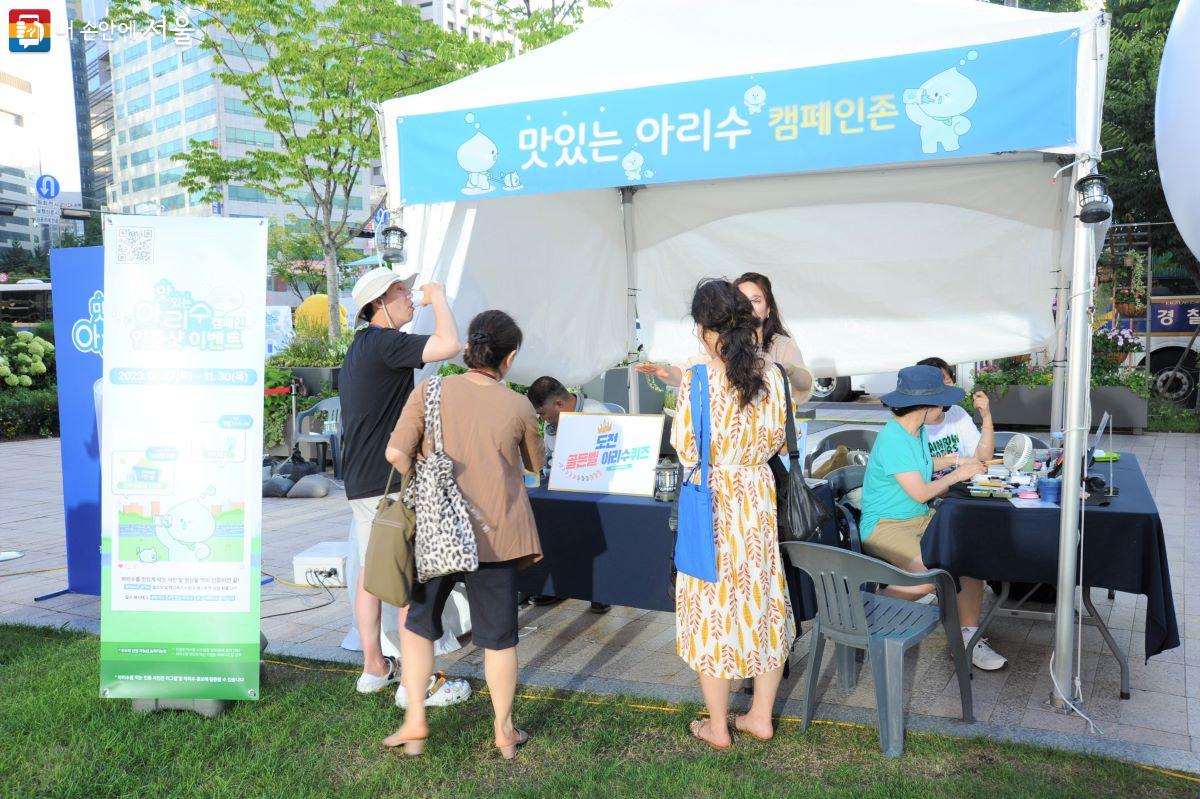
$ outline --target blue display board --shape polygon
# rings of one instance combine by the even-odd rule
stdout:
[[[52,250],[50,256],[60,425],[63,497],[65,511],[68,589],[73,592],[100,595],[100,500],[101,478],[95,386],[102,377],[103,311],[103,246]]]
[[[404,205],[622,186],[704,180],[855,167],[1065,146],[1075,143],[1078,34],[1077,30],[965,47],[751,75],[736,76],[537,101],[398,117],[399,187]]]

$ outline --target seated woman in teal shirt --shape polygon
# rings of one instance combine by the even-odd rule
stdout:
[[[963,459],[957,468],[938,480],[932,480],[933,464],[924,427],[926,421],[939,415],[944,407],[957,403],[966,394],[961,388],[944,385],[941,371],[934,366],[912,366],[899,371],[897,390],[881,397],[881,402],[892,410],[893,415],[878,435],[868,461],[863,488],[860,533],[863,551],[909,572],[926,572],[919,543],[934,513],[926,503],[946,492],[950,486],[984,472],[986,467],[975,458]],[[969,640],[978,629],[984,585],[980,579],[959,575],[961,590],[957,598],[964,642]],[[977,668],[996,671],[1008,663],[982,639],[973,650],[972,661]],[[932,585],[887,588],[886,594],[906,599],[919,599],[934,589]]]

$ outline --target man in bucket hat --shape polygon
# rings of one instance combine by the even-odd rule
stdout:
[[[414,385],[414,371],[427,364],[452,358],[461,351],[462,343],[442,286],[432,283],[421,286],[421,305],[431,306],[436,320],[433,335],[415,335],[399,330],[414,318],[413,287],[417,274],[404,275],[381,265],[358,278],[351,296],[359,308],[355,322],[361,324],[345,356],[338,382],[343,432],[343,473],[346,495],[352,508],[360,569],[354,596],[355,614],[363,651],[363,670],[355,689],[362,694],[378,692],[400,682],[399,664],[381,651],[381,601],[364,590],[363,569],[374,513],[385,490],[391,466],[384,457],[387,443]],[[465,682],[441,680],[435,681],[425,704],[449,704],[465,700],[471,691]],[[403,708],[408,699],[399,685],[395,702]],[[403,628],[405,609],[400,609],[399,627]]]
[[[867,465],[862,495],[862,514],[859,529],[863,551],[909,572],[927,572],[921,553],[920,541],[934,513],[927,504],[944,493],[952,486],[987,470],[977,458],[964,458],[948,475],[932,480],[933,467],[925,427],[926,422],[940,417],[944,408],[958,403],[966,394],[960,387],[944,384],[941,370],[932,365],[917,365],[900,370],[896,390],[879,398],[894,414],[877,436]],[[961,576],[957,602],[964,643],[974,635],[979,623],[984,583],[979,579]],[[1008,662],[981,639],[972,652],[973,665],[983,670],[998,670]],[[932,585],[887,588],[886,594],[915,601],[933,591]]]

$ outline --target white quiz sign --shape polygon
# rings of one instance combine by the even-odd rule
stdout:
[[[655,468],[657,464],[664,420],[663,415],[642,415],[562,413],[558,423],[554,455],[548,488],[554,490],[620,494],[652,497],[655,489]]]

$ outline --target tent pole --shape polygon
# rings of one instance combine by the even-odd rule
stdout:
[[[1074,224],[1073,263],[1068,314],[1067,374],[1065,400],[1064,453],[1060,515],[1058,586],[1055,615],[1055,642],[1052,674],[1059,688],[1073,701],[1079,698],[1073,685],[1075,620],[1080,513],[1080,500],[1090,408],[1091,307],[1094,293],[1094,238],[1092,228],[1077,218]],[[1072,184],[1092,171],[1093,159],[1083,158],[1075,167]],[[1051,701],[1059,709],[1066,708],[1066,701],[1052,688]]]
[[[621,195],[627,277],[627,352],[629,361],[627,381],[628,387],[628,414],[640,413],[639,378],[634,366],[638,358],[637,317],[636,297],[638,281],[634,236],[633,203],[634,187],[621,187]]]
[[[1067,270],[1060,264],[1056,294],[1056,304],[1055,323],[1056,327],[1054,348],[1052,358],[1052,401],[1050,429],[1053,433],[1063,431],[1063,411],[1066,383],[1067,326],[1063,321],[1068,318],[1069,282]]]

